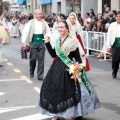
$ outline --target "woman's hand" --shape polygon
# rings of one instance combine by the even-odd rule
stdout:
[[[46,34],[45,33],[44,39],[46,43],[49,42],[50,42],[50,35]]]
[[[23,43],[22,46],[24,46],[24,47],[28,45],[25,43]]]
[[[111,48],[107,48],[107,52],[111,53]]]
[[[74,71],[80,70],[80,72],[83,68],[83,65],[82,64],[78,64],[78,63],[77,61],[74,65]]]
[[[78,64],[78,62],[76,62],[76,63],[70,66],[69,72],[70,74],[76,71],[81,71],[83,69],[83,65],[82,64]]]

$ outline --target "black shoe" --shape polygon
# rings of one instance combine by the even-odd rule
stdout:
[[[34,76],[34,74],[30,74],[30,78],[33,78]]]
[[[76,117],[75,120],[80,120],[84,117],[82,116],[78,116],[80,117]]]
[[[42,78],[38,78],[38,80],[43,81],[43,79]]]
[[[117,75],[113,73],[112,74],[113,78],[116,79]]]

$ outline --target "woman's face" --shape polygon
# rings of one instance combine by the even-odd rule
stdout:
[[[99,21],[97,24],[97,27],[101,27],[101,23]]]
[[[98,15],[98,20],[102,20],[102,17]]]
[[[75,16],[74,15],[70,15],[69,18],[71,24],[74,25],[75,23]]]
[[[13,20],[15,20],[15,17],[13,17]]]
[[[118,14],[117,16],[116,14],[116,19],[117,23],[119,23],[120,25],[120,14]]]
[[[58,30],[61,36],[63,36],[67,34],[68,34],[68,30],[65,25],[65,23],[61,22],[58,24]]]
[[[55,21],[58,22],[58,17],[57,18],[56,16]]]

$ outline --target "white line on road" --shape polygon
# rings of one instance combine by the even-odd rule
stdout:
[[[3,113],[13,111],[21,109],[34,108],[37,106],[22,106],[20,107],[12,107],[4,108],[0,108],[0,113]]]
[[[16,78],[18,79],[4,79],[0,80],[0,82],[4,82],[11,81],[20,81],[25,79]]]
[[[0,82],[4,82],[15,81],[25,81],[29,83],[34,83],[32,81],[27,78],[26,78],[19,76],[22,78],[10,79],[0,79]]]
[[[38,87],[34,87],[35,90],[39,93],[40,93],[40,89]]]
[[[0,74],[5,73],[7,72],[5,71],[0,71]]]
[[[4,95],[6,93],[0,92],[0,96]]]
[[[31,115],[19,118],[11,119],[14,120],[43,120],[44,118],[44,120],[52,118],[52,116],[48,116],[40,114],[33,114],[35,115]]]
[[[25,76],[20,76],[20,78],[25,80],[29,83],[34,83],[32,81]]]
[[[4,59],[4,61],[8,61],[8,59]]]

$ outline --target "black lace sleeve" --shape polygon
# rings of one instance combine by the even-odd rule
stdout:
[[[50,55],[54,58],[56,57],[56,53],[54,48],[53,50],[52,47],[50,43],[50,42],[46,43],[45,44],[47,49]]]
[[[74,58],[76,62],[80,63],[78,64],[82,63],[81,56],[80,58],[79,48],[75,49],[77,50],[71,52],[69,55],[69,56],[72,60]]]

